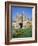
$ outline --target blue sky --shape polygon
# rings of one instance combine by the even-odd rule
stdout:
[[[29,8],[25,7],[21,7],[13,6],[11,9],[12,20],[14,20],[16,16],[17,13],[23,13],[23,11],[25,15],[28,16],[29,19],[33,18],[32,17],[32,8],[30,6]]]

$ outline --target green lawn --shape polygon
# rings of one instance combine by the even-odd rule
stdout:
[[[21,38],[28,37],[32,37],[32,28],[28,28],[24,29],[20,28],[22,29],[16,29],[15,30],[14,29],[15,33],[13,33],[12,37],[15,38]],[[12,29],[12,31],[13,31],[13,30]]]

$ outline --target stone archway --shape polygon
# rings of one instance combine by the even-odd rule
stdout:
[[[23,24],[21,23],[19,23],[21,29],[23,26]]]

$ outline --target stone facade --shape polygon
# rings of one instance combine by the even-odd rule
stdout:
[[[21,25],[23,27],[21,28],[26,28],[32,25],[32,21],[29,20],[26,15],[22,14],[17,14],[16,17],[16,22],[13,22],[12,25],[13,25],[15,29],[19,29]]]

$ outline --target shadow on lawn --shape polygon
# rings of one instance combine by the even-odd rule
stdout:
[[[12,37],[13,38],[21,38],[28,37],[32,37],[32,28],[28,28],[24,29],[20,28],[22,29],[17,29],[13,30],[16,32],[13,32]]]

